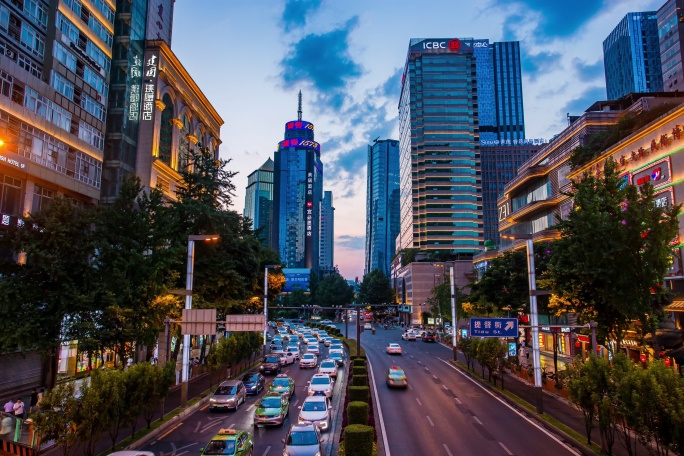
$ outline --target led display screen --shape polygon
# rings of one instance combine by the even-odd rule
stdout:
[[[297,290],[308,292],[311,275],[310,269],[306,268],[286,268],[282,269],[285,279],[285,284],[283,292],[288,293]]]

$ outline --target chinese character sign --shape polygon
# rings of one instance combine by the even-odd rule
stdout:
[[[139,118],[140,103],[141,95],[141,84],[142,70],[143,66],[141,56],[135,55],[130,63],[129,74],[131,81],[128,103],[128,117],[129,121],[137,121]]]
[[[158,62],[159,58],[155,51],[147,51],[145,57],[144,67],[143,69],[144,79],[142,97],[142,112],[141,116],[143,121],[149,121],[153,120],[156,92],[156,85],[158,73]]]

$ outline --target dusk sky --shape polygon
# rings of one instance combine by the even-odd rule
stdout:
[[[410,38],[478,38],[492,41],[521,40],[526,138],[551,138],[567,125],[566,114],[580,114],[595,101],[606,98],[601,43],[627,12],[657,10],[666,0],[474,0],[391,0],[176,0],[172,49],[225,121],[221,131],[221,158],[232,160],[227,168],[240,173],[233,179],[237,188],[233,208],[242,214],[247,176],[271,156],[284,135],[284,123],[297,117],[297,90],[303,90],[303,119],[315,123],[316,140],[321,143],[325,190],[333,190],[335,211],[335,262],[344,278],[362,277],[364,260],[366,165],[367,147],[376,137],[398,139],[397,108],[401,77]]]

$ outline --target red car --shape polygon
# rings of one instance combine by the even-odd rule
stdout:
[[[426,332],[422,338],[423,342],[436,342],[436,336],[434,333],[430,332]]]

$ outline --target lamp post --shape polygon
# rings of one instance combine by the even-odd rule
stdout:
[[[192,309],[192,295],[194,267],[194,245],[195,241],[215,241],[219,239],[219,235],[190,235],[188,238],[188,246],[187,269],[186,281],[185,300],[185,309]],[[183,347],[181,395],[181,400],[180,405],[184,407],[187,403],[188,388],[189,370],[189,364],[191,335],[186,333],[183,337]]]
[[[278,269],[282,267],[281,265],[266,265],[264,275],[264,293],[263,297],[264,301],[264,319],[263,342],[263,351],[262,355],[266,357],[267,349],[268,323],[268,269]]]
[[[516,234],[514,235],[502,235],[503,239],[522,240],[526,241],[527,260],[529,283],[530,305],[530,320],[532,332],[533,361],[534,379],[535,383],[536,407],[538,413],[543,413],[543,401],[541,371],[539,337],[539,331],[537,301],[536,281],[535,272],[533,238],[531,234]]]

